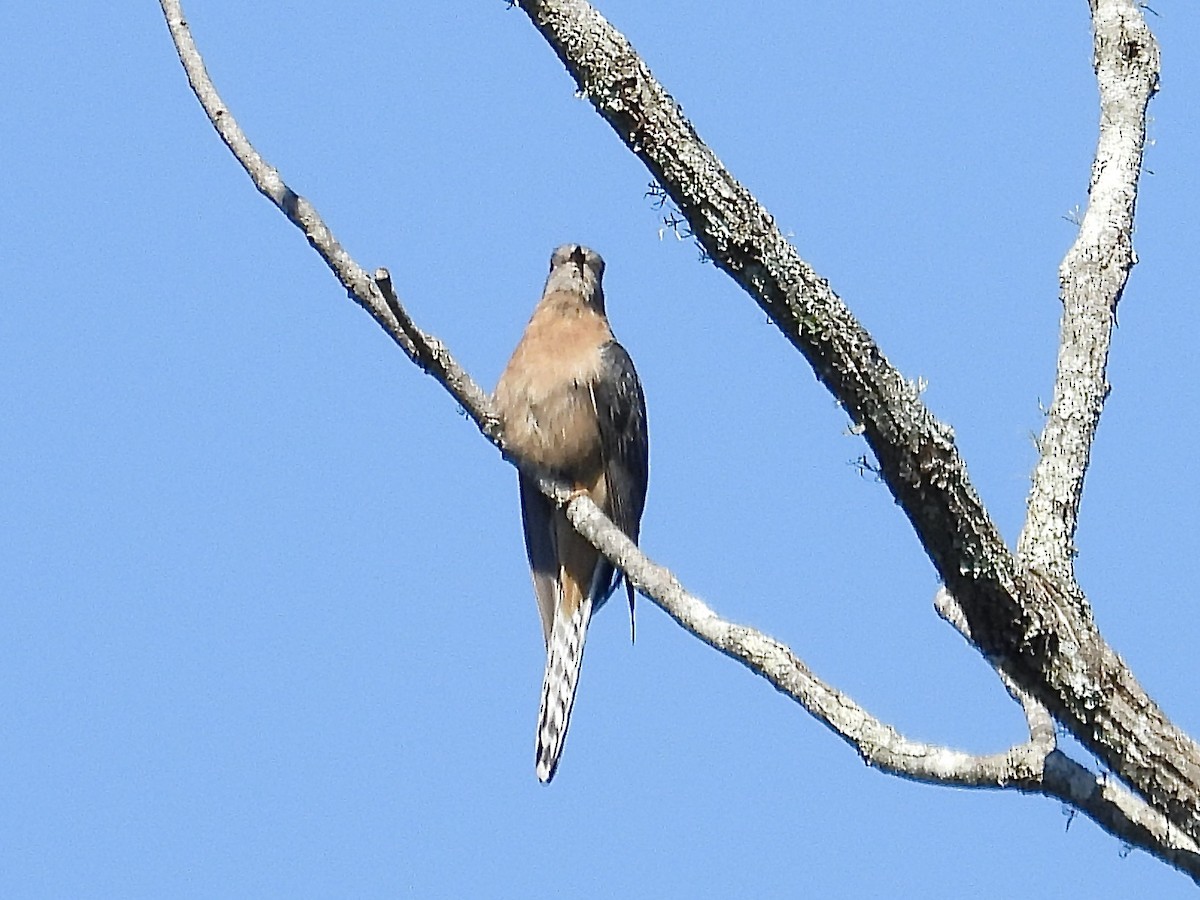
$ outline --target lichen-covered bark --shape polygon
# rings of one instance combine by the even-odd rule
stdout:
[[[1116,309],[1135,259],[1132,238],[1136,195],[1146,135],[1146,105],[1158,86],[1159,50],[1139,9],[1129,0],[1093,1],[1094,55],[1100,98],[1099,138],[1089,185],[1089,202],[1076,239],[1060,266],[1060,295],[1064,306],[1054,396],[1039,443],[1040,456],[1028,502],[1028,516],[1017,548],[1022,564],[1050,574],[1062,582],[1074,581],[1074,536],[1091,447],[1108,389],[1105,373]]]
[[[973,488],[949,428],[936,420],[920,401],[917,390],[896,371],[824,279],[818,277],[782,235],[769,214],[721,164],[621,34],[584,0],[522,0],[521,6],[564,63],[582,91],[673,200],[710,257],[753,297],[797,348],[859,426],[879,462],[881,475],[901,506],[946,585],[960,603],[975,644],[1144,797],[1192,837],[1200,836],[1200,748],[1162,713],[1097,632],[1083,593],[1055,567],[1049,571],[1020,564],[1007,548]],[[1148,31],[1120,27],[1141,20],[1140,12],[1128,1],[1097,2],[1099,24],[1114,18],[1114,37],[1097,27],[1097,66],[1112,51],[1148,66],[1157,57]]]

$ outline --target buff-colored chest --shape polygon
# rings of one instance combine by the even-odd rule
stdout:
[[[606,319],[568,294],[553,294],[539,304],[497,385],[495,399],[503,424],[507,447],[521,459],[559,472],[578,481],[593,478],[601,465],[599,425],[593,388],[602,366],[601,348],[613,338]]]

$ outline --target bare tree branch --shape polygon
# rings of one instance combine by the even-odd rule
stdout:
[[[537,472],[540,489],[566,508],[573,525],[631,577],[635,585],[695,636],[754,671],[804,707],[854,748],[867,763],[893,774],[927,783],[986,788],[1010,787],[1055,796],[1088,814],[1111,833],[1156,855],[1200,880],[1200,869],[1194,843],[1159,812],[1119,786],[1103,782],[1054,749],[1054,735],[1043,707],[1010,678],[1000,656],[993,657],[1009,688],[1026,707],[1031,739],[1000,754],[977,756],[944,747],[911,741],[817,678],[787,646],[751,628],[727,622],[683,588],[674,575],[645,556],[587,497],[572,497],[569,487]],[[252,147],[216,93],[193,42],[177,0],[160,0],[174,41],[193,88],[211,122],[260,190],[301,230],[355,300],[366,309],[418,366],[444,385],[483,432],[501,451],[504,447],[491,401],[438,340],[420,330],[404,309],[384,268],[369,277],[339,244],[311,205],[292,191]],[[796,258],[792,272],[803,277],[780,298],[783,308],[803,313],[792,318],[796,337],[820,328],[830,360],[827,383],[841,385],[856,402],[856,419],[872,422],[878,438],[884,433],[880,422],[895,414],[888,403],[900,403],[901,412],[887,433],[901,436],[919,424],[938,452],[957,462],[949,432],[919,407],[915,390],[892,371],[837,298]],[[748,262],[737,271],[752,284],[769,291],[773,280],[764,267]],[[952,599],[947,608],[967,638],[982,646],[972,635],[969,619]],[[964,476],[950,469],[959,491],[983,513]],[[920,460],[921,445],[915,447],[917,466],[910,472],[916,489],[930,470]],[[690,132],[691,148],[719,168],[715,159]],[[749,233],[744,246],[722,245],[728,252],[754,253]],[[818,290],[822,304],[805,307],[807,290]],[[742,190],[726,174],[716,193],[725,196],[730,185]],[[849,378],[841,365],[848,361],[859,366]],[[978,534],[977,539],[988,552],[991,534]],[[679,205],[690,220],[695,208]],[[713,240],[709,232],[696,231],[704,240]],[[850,327],[850,342],[839,328]],[[764,211],[759,224],[770,224]]]
[[[519,0],[519,4],[565,65],[581,91],[662,186],[712,260],[746,290],[809,361],[817,375],[859,425],[879,463],[879,472],[910,521],[945,584],[961,606],[976,645],[1142,796],[1194,839],[1200,834],[1200,747],[1162,712],[1096,630],[1088,604],[1076,584],[1021,565],[1008,550],[971,483],[949,427],[936,420],[920,400],[915,386],[897,372],[831,288],[803,261],[756,199],[724,168],[627,41],[585,0]],[[1128,59],[1149,66],[1157,55],[1136,42],[1152,40],[1142,24],[1120,45]],[[1111,9],[1130,21],[1141,21],[1139,11],[1124,0],[1096,0],[1099,23]]]
[[[1158,85],[1159,51],[1136,2],[1132,0],[1091,0],[1094,38],[1094,62],[1101,100],[1099,139],[1091,174],[1088,206],[1075,241],[1060,266],[1060,295],[1064,307],[1053,402],[1039,442],[1040,457],[1028,502],[1027,517],[1016,554],[1026,567],[1039,569],[1063,581],[1074,581],[1074,538],[1080,499],[1096,429],[1109,388],[1105,371],[1117,306],[1136,257],[1132,245],[1135,204],[1146,133],[1146,108]]]
[[[290,189],[274,167],[270,166],[252,146],[215,89],[192,37],[180,3],[162,0],[161,4],[172,38],[191,87],[210,121],[226,145],[251,178],[256,188],[280,210],[305,236],[354,300],[360,304],[417,365],[440,381],[465,410],[469,411],[485,435],[498,444],[499,424],[490,407],[489,397],[452,358],[440,342],[423,334],[409,319],[397,320],[375,282],[341,246],[316,210],[307,200]]]

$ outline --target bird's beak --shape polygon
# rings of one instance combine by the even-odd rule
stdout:
[[[573,249],[570,256],[570,260],[574,263],[581,269],[585,266],[585,256],[583,248],[577,244]]]

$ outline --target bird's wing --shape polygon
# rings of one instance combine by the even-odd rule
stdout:
[[[554,517],[555,509],[552,502],[541,492],[534,482],[521,473],[519,477],[522,519],[527,553],[533,585],[543,627],[545,641],[549,646],[559,593],[560,564],[556,545],[557,539]]]
[[[607,492],[607,512],[616,525],[636,543],[638,539],[648,483],[648,438],[646,408],[641,384],[629,354],[618,342],[610,341],[601,348],[601,362],[593,390],[598,422]],[[602,582],[608,594],[615,588],[620,577],[602,556],[599,564],[605,568]],[[626,578],[629,600],[632,611],[633,589]]]

